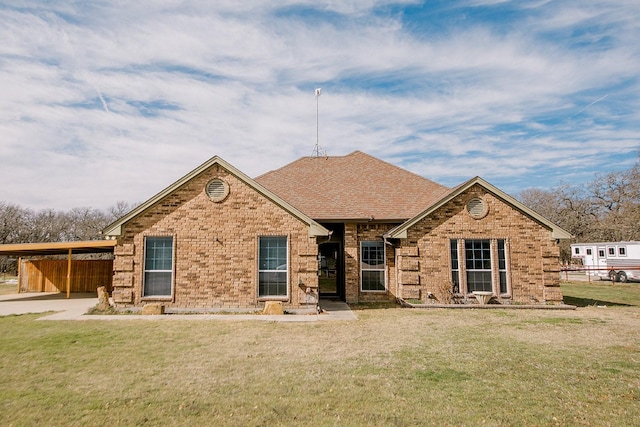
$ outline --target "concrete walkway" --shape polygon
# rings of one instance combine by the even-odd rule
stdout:
[[[31,313],[37,313],[56,312],[53,314],[41,317],[37,320],[143,320],[166,321],[178,319],[187,320],[250,320],[288,322],[307,322],[345,320],[356,320],[357,318],[346,303],[339,301],[321,300],[320,305],[322,310],[320,314],[257,315],[253,314],[184,314],[142,315],[133,314],[125,315],[85,315],[87,311],[99,302],[93,293],[72,293],[70,299],[66,299],[66,293],[25,293],[0,296],[0,316],[15,315]]]

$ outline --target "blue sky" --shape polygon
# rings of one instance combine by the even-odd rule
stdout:
[[[216,154],[253,177],[312,153],[316,140],[316,101],[313,90],[319,86],[319,143],[329,155],[344,155],[358,149],[446,185],[454,186],[478,174],[512,195],[531,187],[546,189],[562,184],[590,182],[596,174],[628,169],[637,160],[640,137],[640,2],[616,0],[512,1],[488,0],[446,1],[188,1],[6,1],[0,1],[0,200],[35,209],[106,208],[119,201],[142,202]]]

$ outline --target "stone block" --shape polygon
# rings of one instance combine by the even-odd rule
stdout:
[[[266,301],[265,304],[264,311],[263,309],[263,314],[272,315],[282,315],[284,314],[283,305],[281,301]]]
[[[134,247],[136,247],[132,244],[121,244],[123,245],[119,245],[114,248],[114,254],[117,256],[130,256],[134,255]]]
[[[142,309],[142,314],[145,315],[160,315],[164,314],[165,310],[165,306],[164,304],[156,303],[151,303],[149,304],[145,304]]]
[[[418,271],[419,269],[419,259],[418,257],[408,256],[401,256],[400,259],[399,266],[401,270],[410,271]]]
[[[114,271],[118,272],[121,271],[133,271],[134,269],[134,265],[133,258],[129,257],[116,257],[114,261]]]
[[[419,283],[419,275],[417,271],[400,271],[399,274],[399,280],[400,284],[405,285],[418,285]]]
[[[98,310],[106,310],[110,308],[109,296],[107,290],[105,286],[101,286],[97,288],[98,302],[97,306],[96,306]]]
[[[119,289],[114,289],[113,293],[112,291],[112,296],[114,303],[131,303],[133,300],[133,290],[131,289],[123,289],[117,288]]]

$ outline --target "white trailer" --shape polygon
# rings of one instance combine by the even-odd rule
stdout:
[[[580,260],[587,275],[621,282],[625,282],[629,280],[640,281],[640,242],[636,241],[622,242],[580,243],[571,245],[571,254],[573,259]]]

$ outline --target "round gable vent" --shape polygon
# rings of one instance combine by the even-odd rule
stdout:
[[[483,199],[479,198],[472,198],[467,204],[467,210],[470,215],[475,219],[480,219],[487,215],[488,211],[488,207],[486,203]]]
[[[208,197],[214,202],[221,202],[226,198],[229,193],[229,188],[228,184],[224,181],[220,179],[212,179],[206,186],[205,190]]]

